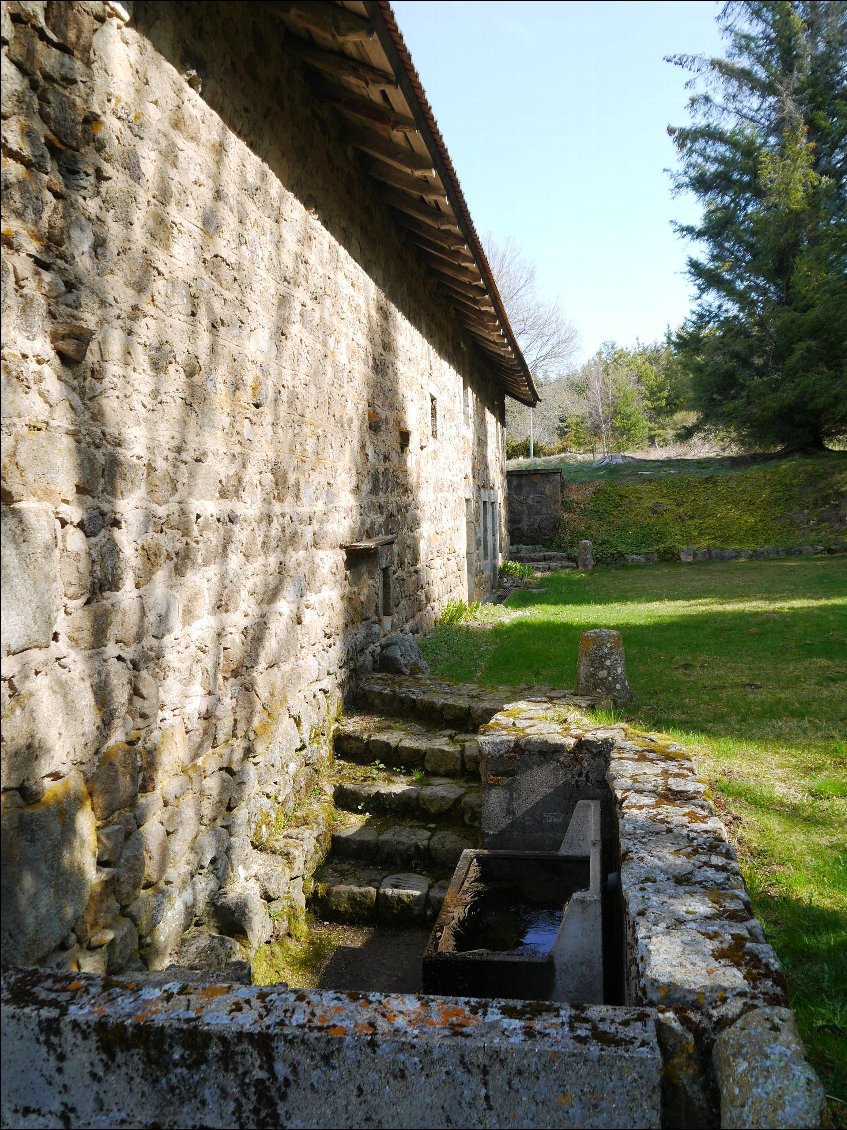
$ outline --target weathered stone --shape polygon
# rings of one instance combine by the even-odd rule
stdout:
[[[49,646],[61,606],[62,590],[59,580],[59,558],[56,523],[49,513],[41,509],[2,506],[2,647],[4,654],[13,654],[32,648],[45,648]]]
[[[329,921],[342,922],[370,922],[376,915],[377,893],[381,880],[381,873],[360,868],[355,873],[344,875],[327,868],[316,885],[315,904],[318,914]]]
[[[126,835],[126,830],[122,824],[115,824],[97,829],[97,863],[102,866],[114,864],[118,862]]]
[[[70,775],[48,786],[39,802],[32,806],[12,807],[4,800],[2,810],[2,913],[0,919],[4,960],[24,964],[36,962],[58,946],[87,906],[96,871],[96,841],[95,818],[87,791],[79,774]]]
[[[117,811],[131,805],[138,795],[139,773],[139,752],[137,748],[121,741],[105,750],[96,771],[88,780],[88,787],[95,816],[102,822],[107,820]]]
[[[269,939],[272,933],[272,925],[266,907],[257,891],[246,886],[240,890],[221,891],[214,895],[210,902],[209,918],[219,933],[232,937],[252,951],[260,944]]]
[[[465,789],[457,785],[444,784],[421,787],[420,791],[419,802],[423,810],[433,815],[446,813],[452,810],[464,795]]]
[[[432,833],[425,829],[401,826],[388,829],[379,836],[379,856],[388,862],[397,865],[405,865],[424,859]]]
[[[463,767],[461,747],[448,739],[430,739],[425,757],[424,766],[428,773],[456,776],[461,775]]]
[[[376,858],[379,854],[380,836],[376,828],[366,826],[336,829],[332,834],[332,847],[334,855],[339,859],[352,858],[367,860]]]
[[[445,897],[450,884],[448,880],[441,880],[430,887],[427,898],[427,916],[431,919],[437,917],[440,912]]]
[[[442,830],[434,833],[429,842],[429,853],[433,862],[439,866],[451,869],[455,867],[463,851],[473,846],[469,840],[447,830]]]
[[[98,868],[90,890],[88,902],[83,912],[74,924],[74,931],[80,940],[87,941],[115,921],[119,913],[119,907],[115,896],[116,874],[113,868]],[[111,942],[113,934],[107,940]]]
[[[619,632],[606,629],[596,629],[582,633],[580,641],[580,649],[577,669],[576,694],[609,699],[616,705],[623,705],[631,700],[632,694],[628,681],[622,638]]]
[[[580,540],[578,548],[577,566],[580,571],[591,571],[594,567],[594,561],[592,544],[590,540]]]
[[[426,675],[429,671],[429,667],[423,659],[416,641],[410,634],[398,632],[386,637],[382,642],[380,649],[378,665],[379,670],[386,672],[405,676],[412,675]]]
[[[231,962],[244,961],[244,949],[234,938],[221,934],[215,934],[196,927],[185,934],[175,955],[176,964],[198,971],[220,971]]]
[[[378,898],[378,915],[381,921],[388,923],[398,923],[423,920],[426,916],[427,904],[427,897],[431,882],[426,876],[409,873],[387,876],[381,883]]]
[[[148,884],[156,884],[164,877],[167,867],[168,856],[167,851],[167,832],[159,818],[147,822],[136,832],[143,856],[143,883]],[[124,859],[128,860],[130,853],[134,854],[136,850],[136,839],[134,835],[125,848]]]
[[[786,1128],[820,1127],[824,1103],[823,1087],[809,1064],[791,1011],[786,1008],[772,1007],[752,1010],[719,1035],[714,1048],[714,1062],[721,1103],[721,1126],[731,1130],[750,1127]]]
[[[679,550],[679,560],[684,563],[690,563],[694,561],[694,547],[684,547]]]

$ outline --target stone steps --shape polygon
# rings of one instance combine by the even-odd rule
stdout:
[[[486,723],[509,703],[520,701],[553,701],[588,709],[594,704],[593,699],[577,696],[570,691],[539,687],[512,687],[482,688],[476,685],[455,683],[427,676],[402,676],[380,673],[370,673],[361,679],[358,686],[359,708],[366,712],[403,718],[425,719],[461,732],[471,732]]]
[[[447,778],[432,778],[421,784],[412,784],[387,775],[380,780],[341,780],[336,782],[334,789],[335,807],[349,812],[404,817],[413,820],[442,820],[477,827],[480,819],[481,795],[479,787],[469,782]]]
[[[312,907],[319,919],[338,923],[377,923],[388,926],[413,926],[434,920],[440,909],[449,884],[448,877],[420,872],[388,872],[385,868],[369,867],[359,863],[335,862],[324,867],[315,877]]]
[[[381,763],[390,769],[413,771],[418,770],[443,776],[454,777],[479,774],[479,749],[476,733],[463,733],[454,728],[439,727],[420,721],[404,720],[389,716],[369,714],[356,714],[344,717],[337,730],[334,742],[336,755],[359,764]]]
[[[463,851],[479,844],[480,838],[473,830],[447,827],[438,828],[434,825],[412,824],[393,825],[383,829],[369,823],[337,828],[332,832],[332,855],[334,860],[359,861],[373,866],[386,865],[395,869],[414,869],[418,866],[453,871]]]

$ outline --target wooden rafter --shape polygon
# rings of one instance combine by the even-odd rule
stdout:
[[[456,234],[461,234],[461,230],[453,216],[443,211],[433,208],[428,208],[423,204],[417,204],[403,192],[386,188],[382,194],[390,205],[420,221],[429,225],[436,229],[450,231]]]
[[[317,47],[296,36],[288,36],[286,41],[287,45],[303,63],[320,71],[324,74],[343,80],[348,80],[362,86],[386,89],[398,88],[394,76],[344,54],[337,53]]]
[[[384,103],[374,101],[365,97],[358,97],[351,91],[321,77],[316,77],[314,81],[317,88],[328,100],[332,101],[338,110],[346,116],[367,122],[395,132],[415,133],[419,130],[414,119]]]
[[[377,160],[368,163],[368,172],[377,180],[393,188],[429,199],[446,201],[446,196],[442,185],[429,183],[417,176],[406,173],[390,165]]]
[[[366,41],[375,37],[375,28],[371,21],[339,5],[323,0],[310,0],[310,2],[285,2],[285,0],[271,0],[266,6],[275,14],[296,26],[310,31],[332,36],[343,42],[350,41]]]
[[[431,158],[419,155],[405,143],[393,142],[374,131],[363,128],[352,127],[348,132],[349,141],[357,148],[368,154],[379,158],[403,170],[422,175],[433,175]]]

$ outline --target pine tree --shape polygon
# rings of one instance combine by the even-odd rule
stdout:
[[[670,60],[693,72],[692,86],[706,85],[689,100],[693,125],[670,130],[682,167],[674,178],[677,189],[692,191],[705,207],[699,223],[677,227],[696,243],[687,271],[695,286],[696,308],[674,342],[692,375],[694,402],[702,424],[726,430],[754,446],[815,449],[847,432],[847,4],[844,0],[738,0],[724,5],[720,17],[728,47],[725,60],[675,56]]]

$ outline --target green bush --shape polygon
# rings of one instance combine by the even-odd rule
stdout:
[[[847,462],[840,454],[822,458],[793,458],[723,474],[700,476],[673,475],[634,481],[564,484],[563,516],[554,546],[574,555],[582,538],[591,539],[596,561],[609,564],[626,554],[657,553],[660,560],[676,560],[681,547],[743,549],[813,545],[847,545],[841,511],[847,491]]]

